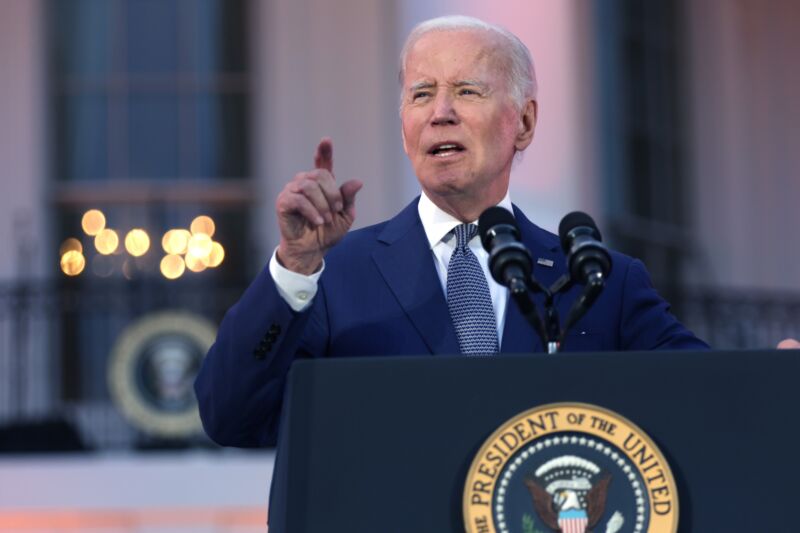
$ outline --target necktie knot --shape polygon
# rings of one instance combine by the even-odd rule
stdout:
[[[468,247],[468,243],[474,238],[478,230],[477,226],[473,224],[462,224],[455,227],[453,231],[456,237],[456,249],[460,249],[462,250]]]

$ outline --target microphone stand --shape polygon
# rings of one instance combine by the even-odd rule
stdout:
[[[525,318],[537,333],[548,354],[558,353],[561,344],[559,320],[552,296],[569,284],[569,276],[563,276],[549,289],[543,286],[531,275],[524,284],[510,284],[511,294]],[[529,292],[534,294],[539,293],[544,293],[544,323],[541,318],[534,302],[530,296]]]
[[[519,282],[511,284],[509,288],[512,296],[524,317],[535,330],[548,354],[555,354],[559,352],[567,332],[588,310],[602,291],[605,284],[605,279],[601,273],[596,273],[589,278],[581,294],[571,307],[566,320],[564,329],[560,329],[560,322],[554,302],[554,295],[568,290],[572,287],[573,282],[569,274],[562,275],[549,289],[543,286],[531,275],[525,284]],[[537,307],[529,294],[544,293],[544,322],[540,317]]]
[[[569,289],[572,284],[572,280],[568,274],[564,274],[558,279],[554,283],[548,290],[544,291],[545,295],[544,305],[546,318],[548,326],[548,333],[547,354],[555,354],[559,352],[563,341],[563,337],[561,333],[557,311],[554,305],[554,295]]]
[[[581,294],[573,304],[567,316],[565,327],[558,340],[562,343],[567,331],[588,311],[588,310],[603,290],[605,285],[605,278],[601,272],[596,272],[590,275],[584,288]]]
[[[541,286],[531,276],[527,283],[523,283],[516,280],[509,285],[510,292],[520,311],[523,316],[533,328],[541,340],[544,346],[548,346],[549,342],[548,332],[545,327],[540,317],[536,306],[530,296],[529,291],[536,292],[537,288],[541,290]]]

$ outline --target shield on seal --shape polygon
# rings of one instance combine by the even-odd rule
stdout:
[[[588,521],[587,515],[584,510],[573,509],[560,512],[558,518],[558,523],[563,533],[585,533],[587,529]]]

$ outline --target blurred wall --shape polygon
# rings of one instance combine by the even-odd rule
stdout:
[[[691,188],[690,203],[697,235],[694,245],[695,267],[689,274],[689,280],[700,285],[800,291],[800,178],[800,107],[796,102],[800,89],[800,74],[795,53],[800,49],[800,4],[792,0],[706,0],[701,2],[686,1],[688,22],[687,62],[690,75],[688,89],[690,137]]]
[[[44,132],[45,108],[43,16],[40,0],[3,0],[0,4],[0,244],[0,282],[18,278],[41,277],[44,272],[45,251],[49,244],[45,232],[46,225],[45,192],[46,153]]]

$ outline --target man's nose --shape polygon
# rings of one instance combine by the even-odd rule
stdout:
[[[459,120],[453,102],[452,96],[445,91],[442,91],[436,95],[431,123],[434,125],[450,125],[457,124]]]

